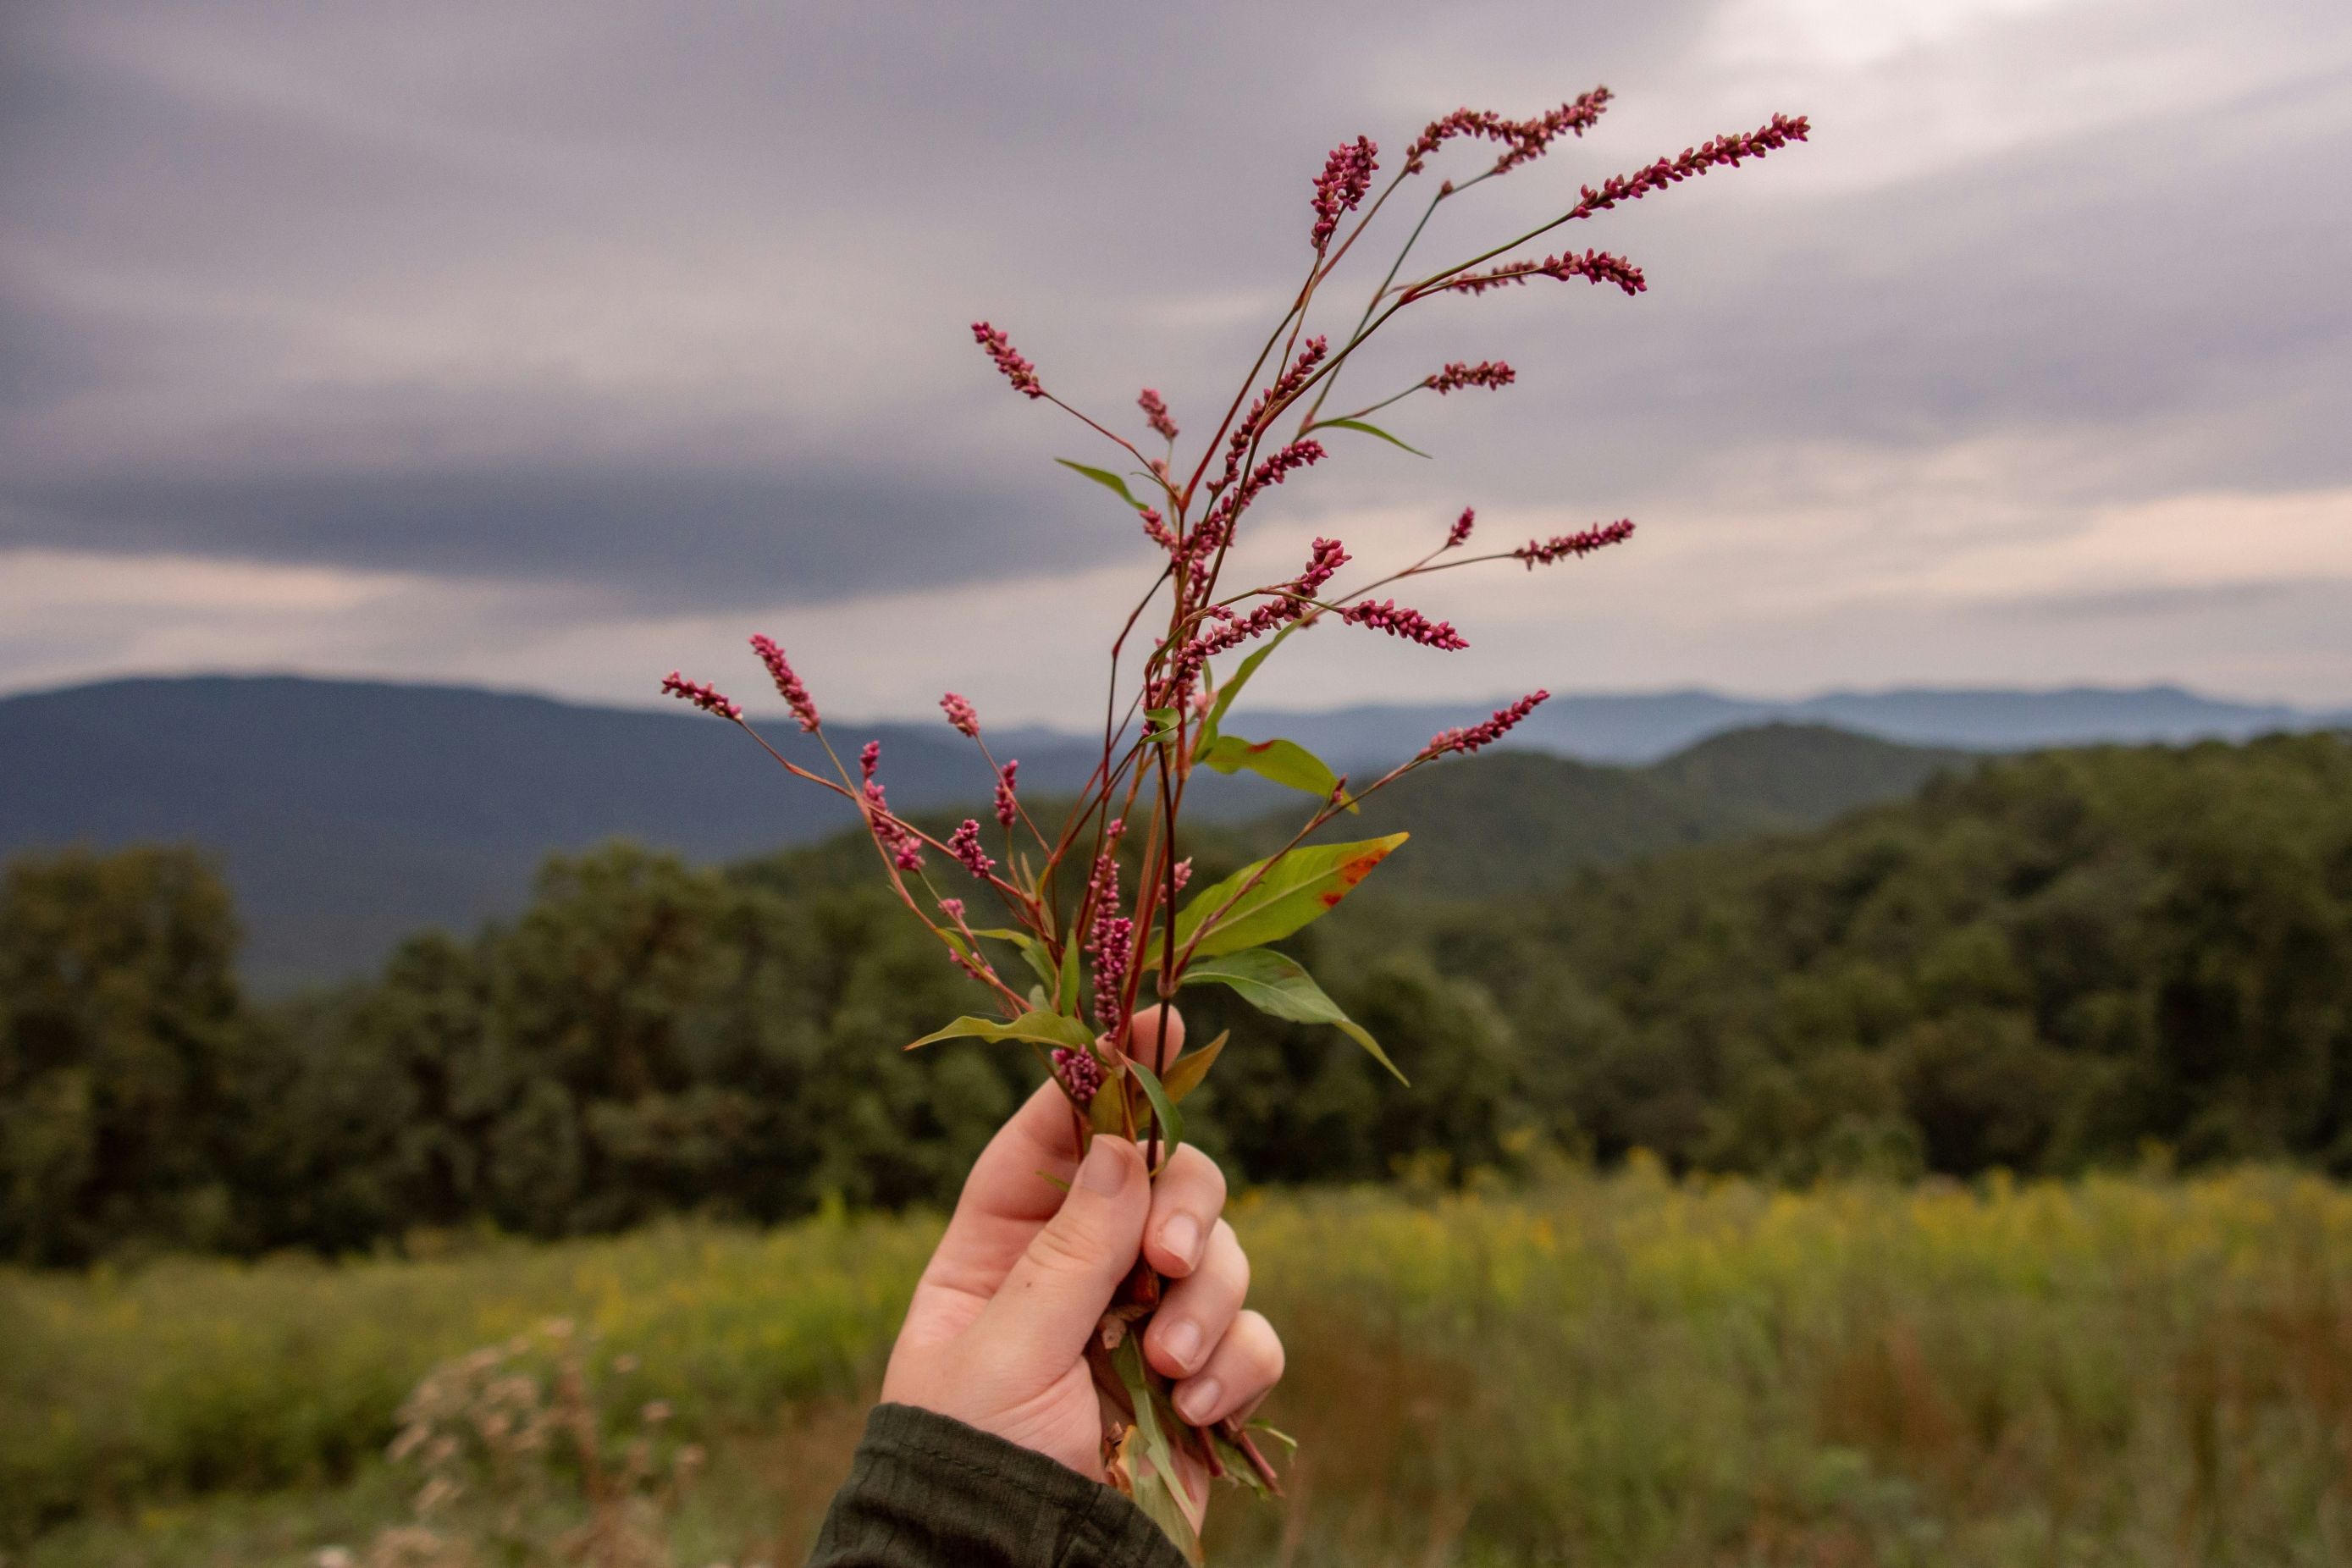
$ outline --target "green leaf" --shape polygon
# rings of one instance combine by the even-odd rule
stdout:
[[[1244,659],[1231,678],[1217,689],[1216,698],[1200,731],[1200,745],[1204,749],[1213,745],[1220,735],[1220,725],[1235,697],[1267,658],[1291,635],[1307,623],[1292,622],[1285,626],[1272,638]]]
[[[1330,427],[1344,428],[1370,434],[1398,447],[1408,452],[1426,458],[1432,455],[1413,447],[1385,430],[1363,421],[1353,419],[1342,418],[1319,421],[1317,427]]]
[[[1249,1422],[1245,1429],[1251,1432],[1264,1434],[1282,1443],[1287,1450],[1295,1452],[1299,1445],[1296,1438],[1262,1420]]]
[[[1339,778],[1323,761],[1302,746],[1285,738],[1254,743],[1239,736],[1222,735],[1200,757],[1200,761],[1216,772],[1229,775],[1244,770],[1328,801],[1339,787]],[[1352,814],[1360,809],[1351,800],[1346,808]]]
[[[1120,476],[1108,470],[1082,464],[1067,459],[1055,458],[1056,462],[1111,489],[1130,506],[1139,511],[1150,510],[1145,504],[1136,500]]]
[[[1303,1023],[1332,1025],[1347,1034],[1402,1083],[1409,1082],[1371,1035],[1339,1008],[1295,959],[1265,947],[1225,955],[1196,959],[1185,971],[1181,984],[1217,984],[1228,986],[1260,1011],[1273,1016]]]
[[[1247,867],[1197,894],[1178,915],[1176,939],[1180,952],[1212,916],[1217,920],[1193,950],[1197,958],[1236,952],[1285,938],[1335,907],[1349,891],[1410,836],[1402,832],[1373,839],[1339,845],[1303,847]],[[1157,963],[1158,933],[1147,948],[1146,966]]]
[[[1053,1012],[1032,1010],[1009,1023],[967,1016],[907,1046],[909,1051],[947,1039],[969,1037],[997,1041],[1018,1039],[1085,1049],[1092,1044],[1093,1032],[1081,1022]]]
[[[1159,1078],[1139,1061],[1130,1058],[1127,1065],[1150,1105],[1162,1134],[1162,1163],[1171,1158],[1182,1141],[1183,1124],[1181,1116]]]
[[[1223,1032],[1204,1048],[1185,1052],[1166,1073],[1163,1083],[1171,1100],[1180,1104],[1202,1080],[1230,1037],[1230,1030]]]
[[[1055,989],[1055,1005],[1057,1012],[1075,1019],[1079,1010],[1080,964],[1081,945],[1073,932],[1066,941],[1061,968]],[[1087,1043],[1091,1045],[1091,1033]]]
[[[1225,1479],[1237,1485],[1244,1486],[1262,1497],[1270,1498],[1275,1495],[1268,1488],[1245,1452],[1223,1434],[1220,1424],[1204,1429],[1226,1472]]]
[[[1137,1432],[1150,1467],[1150,1474],[1134,1474],[1134,1500],[1167,1533],[1191,1563],[1202,1562],[1200,1541],[1171,1490],[1178,1482],[1178,1473],[1141,1355],[1139,1335],[1129,1332],[1112,1353],[1112,1363],[1134,1407]]]

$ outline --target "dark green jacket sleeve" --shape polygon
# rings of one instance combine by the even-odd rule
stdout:
[[[1131,1500],[1043,1456],[945,1416],[908,1405],[886,1404],[874,1410],[847,1479],[832,1502],[808,1563],[815,1568],[1187,1568],[1181,1552]]]

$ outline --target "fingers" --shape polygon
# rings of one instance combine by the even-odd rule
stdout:
[[[1234,1323],[1248,1289],[1249,1268],[1246,1257],[1231,1226],[1221,1220],[1214,1225],[1198,1269],[1170,1285],[1146,1331],[1143,1349],[1151,1364],[1168,1376],[1181,1378],[1199,1371]]]
[[[1279,1382],[1286,1363],[1280,1339],[1265,1318],[1254,1310],[1239,1313],[1199,1372],[1177,1384],[1172,1401],[1179,1415],[1194,1426],[1203,1426],[1254,1407]]]
[[[1150,1202],[1142,1152],[1121,1137],[1095,1138],[1058,1211],[1034,1235],[974,1324],[976,1356],[1002,1358],[1005,1371],[1032,1370],[1044,1378],[1067,1370],[1077,1359],[1118,1285],[1135,1265]]]
[[[1156,1270],[1171,1279],[1192,1275],[1204,1255],[1226,1197],[1226,1182],[1217,1163],[1192,1145],[1180,1146],[1154,1184],[1150,1216],[1145,1231],[1145,1256]]]
[[[1038,1088],[996,1134],[975,1163],[925,1279],[929,1284],[971,1298],[985,1298],[996,1289],[1039,1227],[1062,1207],[1062,1184],[1070,1180],[1077,1163],[1080,1140],[1076,1117],[1066,1096],[1050,1080]],[[1168,1012],[1168,1050],[1160,1051],[1160,1009],[1155,1005],[1134,1015],[1130,1036],[1137,1055],[1147,1062],[1173,1062],[1184,1041],[1183,1019],[1172,1007]]]

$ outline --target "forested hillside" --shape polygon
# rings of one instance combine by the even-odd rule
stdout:
[[[431,925],[459,932],[521,911],[543,858],[621,837],[709,863],[813,841],[853,820],[822,792],[783,787],[771,763],[736,734],[690,711],[599,708],[484,689],[277,677],[121,679],[0,700],[0,858],[76,846],[194,843],[215,856],[247,924],[238,973],[268,994],[373,970],[404,935]],[[1561,694],[1521,729],[1523,792],[1529,858],[1487,862],[1490,885],[1532,885],[1571,867],[1748,830],[1766,816],[1790,826],[1908,791],[1937,752],[1843,735],[1823,724],[1917,742],[1989,747],[2296,729],[2324,722],[2316,714],[2150,689],[2135,691],[1893,691],[1777,705],[1696,692],[1625,695]],[[1479,710],[1477,703],[1246,715],[1247,733],[1291,735],[1344,772],[1385,765]],[[851,726],[883,742],[890,797],[902,808],[941,808],[986,798],[989,779],[967,743],[940,722]],[[1099,748],[1084,737],[991,725],[1000,754],[1020,758],[1024,785],[1037,794],[1076,789]],[[1260,779],[1201,775],[1186,806],[1193,820],[1239,820],[1272,807],[1279,793]],[[1452,771],[1414,779],[1402,798],[1477,788]],[[815,749],[788,722],[771,737],[788,755],[816,763]],[[1423,814],[1433,826],[1457,819],[1439,809]],[[1443,863],[1468,868],[1480,857],[1465,852]],[[1571,808],[1548,812],[1548,790]]]
[[[2352,749],[2334,735],[2221,745],[2051,752],[1933,778],[1916,797],[1813,829],[1667,853],[1482,900],[1358,899],[1291,946],[1414,1079],[1404,1090],[1331,1031],[1258,1017],[1213,987],[1183,998],[1200,1030],[1237,1035],[1190,1121],[1244,1178],[1289,1182],[1377,1177],[1411,1157],[1461,1170],[1509,1163],[1545,1145],[1801,1178],[1832,1170],[2058,1171],[2139,1159],[2151,1140],[2194,1162],[2262,1154],[2352,1167]],[[60,1263],[148,1247],[362,1247],[425,1228],[488,1224],[535,1236],[611,1230],[680,1207],[774,1220],[831,1197],[884,1206],[938,1200],[1034,1072],[1026,1058],[990,1047],[898,1047],[981,998],[869,879],[868,850],[841,840],[713,870],[621,846],[550,863],[524,915],[468,938],[417,936],[373,979],[265,1008],[240,993],[228,900],[197,858],[175,850],[22,860],[0,894],[0,1255]],[[1511,865],[1524,759],[1499,769],[1441,768],[1391,808],[1427,824],[1379,876],[1488,843]],[[1251,852],[1240,831],[1195,846],[1209,876]]]

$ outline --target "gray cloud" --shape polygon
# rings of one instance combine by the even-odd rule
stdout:
[[[1075,395],[1122,414],[1147,373],[1196,425],[1255,328],[1234,301],[1270,296],[1302,264],[1306,182],[1326,144],[1360,128],[1389,138],[1465,98],[1529,110],[1598,79],[1675,103],[1718,5],[1184,6],[1126,11],[1074,4],[763,7],[69,5],[10,8],[0,186],[0,542],[409,569],[450,576],[575,583],[650,605],[817,596],[1097,560],[1120,546],[1043,460],[1083,446],[992,384],[962,325],[990,314]],[[2147,102],[2014,147],[1874,181],[1784,184],[1779,161],[1672,193],[1575,236],[1643,259],[1655,288],[1638,302],[1580,288],[1447,305],[1368,357],[1360,384],[1377,393],[1465,352],[1521,361],[1526,396],[1414,411],[1454,462],[1442,473],[1381,450],[1319,496],[1442,506],[1459,494],[1637,510],[1742,454],[1800,439],[1921,450],[1977,436],[2072,442],[2061,485],[2085,498],[2346,484],[2352,173],[2313,153],[2352,128],[2352,23],[2279,1],[2231,13],[2170,1],[2063,6],[2006,28],[1976,69],[2043,75],[2063,95],[2074,72],[2165,29],[2256,66],[2243,89],[2183,110]],[[1497,193],[1497,222],[1655,151],[1637,117]],[[1806,104],[1723,90],[1741,123]],[[1856,161],[1833,113],[1805,158]]]

